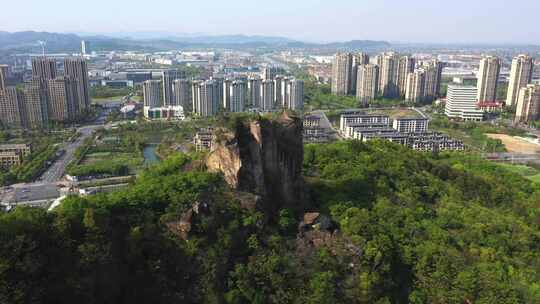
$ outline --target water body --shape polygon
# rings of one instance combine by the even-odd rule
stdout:
[[[144,163],[146,165],[152,165],[157,163],[161,161],[160,160],[156,153],[157,145],[148,145],[143,149]]]

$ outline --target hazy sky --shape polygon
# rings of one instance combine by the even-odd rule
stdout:
[[[540,0],[345,0],[201,0],[92,0],[88,1],[72,0],[0,0],[3,13],[0,19],[0,30],[7,31],[29,30],[63,32],[123,32],[152,31],[186,33],[272,35],[311,41],[339,41],[357,39],[367,39],[409,42],[474,42],[487,43],[492,42],[529,43],[540,44]]]

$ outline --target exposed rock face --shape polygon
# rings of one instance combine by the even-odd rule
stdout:
[[[273,212],[283,207],[298,209],[303,199],[303,190],[302,167],[303,160],[302,121],[298,118],[283,113],[277,120],[267,120],[263,119],[239,124],[233,132],[218,133],[213,143],[213,148],[207,161],[207,166],[210,171],[223,173],[226,181],[231,187],[240,191],[249,192],[261,196],[264,202],[263,210]]]
[[[193,221],[195,217],[205,213],[209,213],[209,206],[205,203],[195,202],[188,210],[181,215],[179,221],[173,221],[166,223],[167,226],[170,231],[182,239],[187,240],[192,227]]]

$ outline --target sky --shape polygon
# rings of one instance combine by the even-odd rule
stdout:
[[[37,31],[86,33],[151,32],[187,33],[201,33],[215,35],[241,34],[252,35],[280,36],[304,41],[323,42],[371,39],[410,43],[491,43],[540,44],[540,0],[343,0],[201,0],[93,0],[89,1],[67,0],[1,0],[0,8],[9,14],[1,14],[0,31],[14,31],[33,30]]]

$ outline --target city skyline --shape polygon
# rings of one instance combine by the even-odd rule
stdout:
[[[108,2],[97,0],[91,6],[85,7],[84,15],[72,9],[67,0],[48,2],[31,0],[22,2],[9,2],[2,5],[9,13],[0,20],[0,30],[12,32],[30,30],[51,32],[100,34],[129,33],[183,35],[233,35],[237,34],[275,36],[310,42],[327,42],[357,40],[381,40],[406,43],[484,43],[540,44],[540,31],[535,31],[535,13],[540,7],[540,2],[529,0],[514,1],[512,7],[527,7],[527,10],[509,10],[507,1],[501,0],[468,2],[459,0],[449,3],[434,3],[424,0],[415,0],[404,2],[389,0],[369,2],[346,0],[330,2],[326,1],[302,1],[288,2],[277,0],[271,5],[261,6],[257,3],[244,0],[232,0],[225,2],[182,3],[166,0],[155,1],[151,4],[161,10],[151,15],[143,1],[122,1]]]

